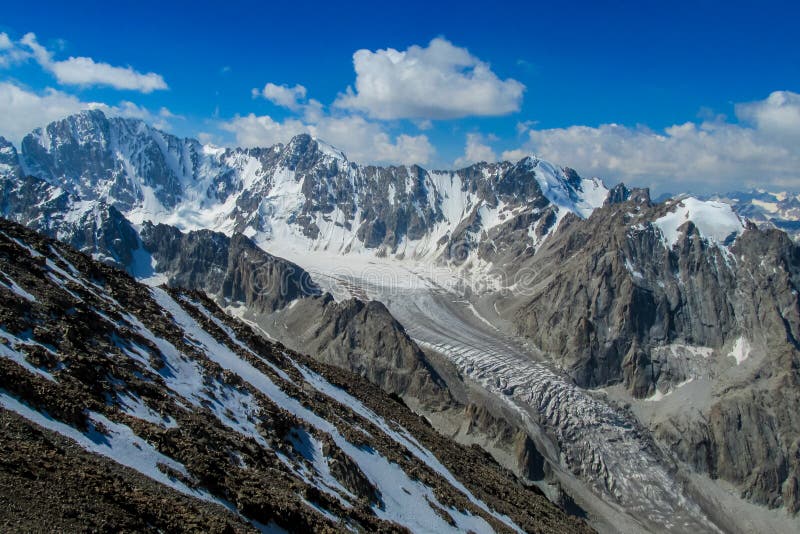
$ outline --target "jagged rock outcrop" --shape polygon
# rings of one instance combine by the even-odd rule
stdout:
[[[256,312],[270,313],[284,307],[296,299],[319,295],[321,292],[308,273],[296,264],[269,254],[240,233],[229,237],[221,233],[205,230],[184,233],[169,225],[145,223],[141,231],[142,245],[155,261],[154,271],[167,277],[169,285],[191,289],[200,289],[227,301],[239,303]]]
[[[389,393],[397,394],[413,405],[434,410],[457,409],[458,405],[451,396],[445,383],[420,349],[409,337],[402,327],[381,302],[353,299],[337,302],[329,295],[301,300],[271,317],[258,318],[252,314],[246,315],[257,320],[258,324],[272,336],[286,338],[286,343],[296,350],[313,354],[321,361],[350,371],[367,379]],[[285,332],[292,332],[292,336],[285,336]]]
[[[536,448],[530,436],[517,425],[512,424],[509,420],[496,416],[485,406],[470,402],[465,409],[462,425],[458,432],[462,439],[473,440],[477,443],[481,443],[484,448],[494,451],[503,451],[511,456],[516,471],[524,478],[531,481],[539,481],[545,477],[545,468],[546,460]]]

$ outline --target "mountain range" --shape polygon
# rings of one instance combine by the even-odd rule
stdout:
[[[460,518],[446,502],[427,500],[433,513],[458,530],[480,515],[488,529],[520,528],[530,531],[586,527],[549,504],[541,495],[601,532],[701,532],[797,531],[800,505],[800,390],[797,378],[800,361],[800,250],[792,238],[795,196],[762,193],[698,198],[685,195],[654,202],[647,190],[607,185],[532,156],[516,162],[479,163],[454,171],[358,165],[332,146],[304,134],[269,148],[221,148],[170,135],[141,122],[87,110],[31,132],[18,148],[0,139],[0,215],[60,242],[63,246],[4,222],[8,250],[2,288],[21,309],[39,300],[39,292],[60,294],[56,315],[71,323],[67,300],[87,298],[76,286],[103,293],[91,325],[109,316],[108,327],[145,339],[143,317],[129,308],[170,316],[185,331],[193,362],[215,361],[216,342],[232,347],[238,360],[216,361],[219,373],[238,372],[243,351],[273,354],[277,342],[292,354],[270,362],[294,380],[316,385],[328,371],[388,399],[369,406],[370,425],[392,426],[377,406],[392,402],[423,417],[425,432],[484,449],[512,475],[505,505],[469,497],[447,474],[438,474],[474,506]],[[42,426],[42,412],[81,431],[78,443],[103,416],[117,434],[123,433],[113,400],[79,391],[112,387],[82,375],[70,403],[92,408],[90,422],[74,406],[68,417],[27,391],[44,391],[29,381],[73,383],[72,365],[47,362],[63,352],[64,343],[37,337],[30,321],[6,330],[9,345],[46,348],[6,351],[5,410]],[[383,518],[420,532],[428,528],[387,513],[389,488],[360,464],[358,453],[335,441],[341,463],[356,465],[343,488],[366,490],[366,508],[346,520],[335,503],[304,497],[345,525],[372,530]],[[251,515],[236,500],[230,520],[288,526],[287,516],[273,510]],[[231,504],[231,491],[243,481],[207,481],[196,491]],[[312,448],[321,443],[318,425],[295,438],[289,433],[269,434],[268,443],[300,440]],[[136,401],[139,416],[151,409],[129,377],[115,387]],[[123,303],[113,288],[96,289],[96,277],[121,281],[131,295]],[[312,451],[306,455],[307,486],[326,473]],[[29,282],[12,259],[20,256],[43,272]],[[330,424],[336,410],[318,399],[313,410]],[[185,461],[168,454],[179,472],[190,479],[199,475]],[[244,393],[274,397],[240,374]],[[79,343],[95,347],[99,333],[78,332]],[[176,384],[164,376],[161,397],[174,395]],[[248,331],[247,348],[226,331]],[[198,426],[225,425],[204,412]],[[341,395],[324,382],[321,393],[341,402]],[[410,446],[387,431],[391,449]],[[135,359],[144,350],[127,347],[119,356]],[[524,500],[524,519],[507,511]],[[148,447],[157,439],[135,431]],[[147,345],[167,356],[156,338]],[[62,265],[51,251],[73,258]],[[177,391],[184,406],[195,397]],[[255,443],[268,436],[247,430]],[[163,474],[138,472],[163,483]],[[243,400],[225,406],[235,415]],[[78,263],[87,266],[65,278]]]

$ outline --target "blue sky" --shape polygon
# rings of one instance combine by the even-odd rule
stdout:
[[[5,47],[0,37],[0,118],[0,133],[16,141],[26,130],[76,108],[102,103],[110,113],[139,116],[176,134],[197,137],[220,144],[271,144],[306,129],[342,148],[358,161],[421,163],[428,167],[450,167],[481,159],[515,158],[530,152],[613,182],[620,180],[661,190],[726,190],[762,184],[775,188],[800,189],[800,95],[800,48],[796,25],[800,12],[797,2],[653,2],[493,3],[483,5],[454,2],[241,3],[230,1],[221,4],[132,2],[39,2],[33,7],[18,3],[4,7],[0,30],[8,39]],[[354,53],[362,50],[361,62],[354,65]]]

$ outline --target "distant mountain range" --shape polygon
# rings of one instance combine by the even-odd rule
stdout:
[[[768,191],[764,189],[751,189],[751,190],[731,192],[724,194],[715,194],[697,195],[700,199],[720,201],[731,205],[738,214],[759,225],[773,226],[784,231],[796,240],[800,235],[800,193],[785,191]],[[658,201],[680,196],[668,193],[657,197]]]

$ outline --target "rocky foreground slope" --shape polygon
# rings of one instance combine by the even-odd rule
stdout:
[[[0,221],[0,411],[3,455],[0,464],[1,525],[14,530],[65,529],[240,531],[371,531],[582,532],[588,527],[555,508],[539,492],[523,486],[476,449],[458,446],[439,435],[403,405],[360,378],[292,352],[255,334],[249,327],[227,315],[201,293],[144,287],[122,271],[94,262],[62,244],[5,221]]]

